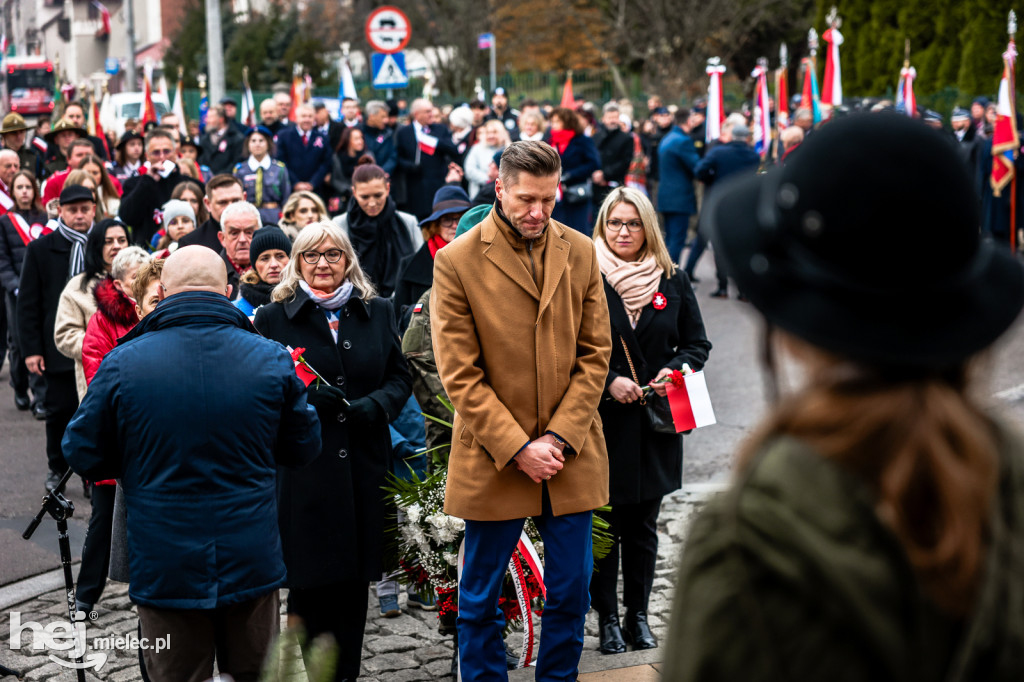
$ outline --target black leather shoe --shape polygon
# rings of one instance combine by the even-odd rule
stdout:
[[[626,622],[623,631],[626,640],[632,644],[634,650],[643,650],[657,648],[657,643],[648,625],[646,612],[639,611],[634,614],[627,614]]]
[[[49,492],[54,490],[61,481],[62,475],[52,471],[49,471],[46,478],[45,485],[47,491]]]
[[[37,402],[36,404],[32,406],[32,413],[35,419],[42,421],[45,421],[49,415],[48,412],[42,404]]]
[[[14,400],[17,410],[22,411],[30,410],[31,405],[31,401],[27,392],[15,392]]]
[[[603,654],[618,654],[626,652],[626,646],[617,614],[614,614],[599,618],[600,640],[599,651]]]
[[[725,299],[729,297],[727,290],[719,288],[710,294],[711,297],[716,298],[720,298]]]

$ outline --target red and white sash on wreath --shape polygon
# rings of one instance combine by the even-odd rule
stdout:
[[[52,229],[43,224],[35,223],[30,226],[25,219],[20,214],[13,212],[8,213],[14,226],[20,237],[26,246],[32,241],[53,231]]]

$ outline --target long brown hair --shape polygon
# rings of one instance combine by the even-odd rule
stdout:
[[[24,177],[29,180],[33,188],[33,196],[31,203],[30,210],[42,212],[43,208],[41,202],[39,187],[35,174],[31,171],[22,169],[15,174],[11,182],[10,188],[13,199],[13,191],[16,180],[20,177]]]
[[[890,370],[874,370],[859,366],[786,336],[796,354],[813,361],[807,388],[780,400],[763,424],[740,452],[739,471],[744,470],[767,441],[782,435],[796,438],[867,482],[877,496],[876,513],[898,538],[925,594],[943,611],[962,618],[970,612],[979,586],[998,471],[994,425],[969,395],[970,380],[976,363],[968,361],[943,372],[901,376]]]

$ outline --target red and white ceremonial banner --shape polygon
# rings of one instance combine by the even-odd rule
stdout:
[[[11,212],[8,214],[9,215],[21,239],[26,246],[32,241],[53,231],[54,230],[43,224],[35,223],[31,225],[20,214]]]
[[[769,95],[767,79],[768,68],[767,61],[763,59],[754,70],[751,75],[756,80],[755,97],[755,104],[753,122],[753,139],[755,151],[764,159],[770,149],[772,136],[769,106]]]
[[[725,119],[722,85],[722,75],[726,72],[726,67],[720,64],[720,59],[716,57],[709,60],[706,72],[709,77],[708,100],[706,114],[706,142],[716,141],[721,136],[721,126]]]
[[[822,35],[822,39],[828,44],[824,80],[822,84],[821,102],[835,107],[842,104],[843,98],[839,46],[843,44],[844,39],[837,27],[828,28]]]
[[[776,70],[776,81],[775,85],[776,93],[776,122],[779,130],[785,129],[789,124],[788,52],[784,44],[780,50],[780,68]]]
[[[997,105],[997,118],[992,137],[992,172],[990,180],[994,196],[1000,196],[1002,190],[1014,179],[1014,163],[1020,143],[1016,122],[1015,101],[1015,58],[1017,53],[1012,39],[1003,57],[1004,68],[999,90]]]
[[[675,383],[669,383],[665,386],[675,428],[680,432],[715,424],[716,419],[712,406],[703,371],[684,375],[682,385]]]

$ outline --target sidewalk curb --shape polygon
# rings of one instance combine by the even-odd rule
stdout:
[[[36,598],[46,593],[58,590],[63,590],[65,586],[63,568],[59,568],[0,587],[0,610],[4,610],[16,605]],[[72,564],[73,574],[77,572],[80,561]]]

